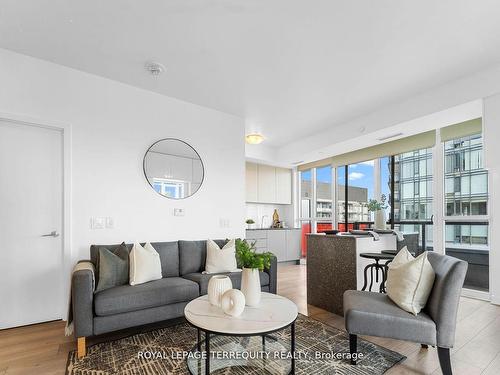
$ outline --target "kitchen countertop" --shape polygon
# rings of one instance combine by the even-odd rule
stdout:
[[[314,236],[325,237],[332,238],[330,237],[339,238],[374,238],[370,235],[366,234],[344,234],[340,235],[336,234],[330,234],[310,233],[305,234],[308,236]],[[393,236],[393,234],[391,233],[379,233],[379,236]]]
[[[247,228],[246,230],[250,231],[265,230],[299,230],[302,228]]]

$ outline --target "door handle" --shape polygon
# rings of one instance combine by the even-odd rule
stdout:
[[[42,237],[58,237],[59,235],[60,234],[56,231],[52,231],[52,232],[48,234],[42,235]]]

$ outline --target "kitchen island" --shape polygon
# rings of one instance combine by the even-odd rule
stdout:
[[[373,262],[369,259],[361,258],[358,254],[367,252],[374,253],[379,253],[383,250],[396,250],[397,246],[396,236],[392,234],[379,234],[379,241],[368,235],[337,235],[309,234],[307,240],[308,247],[307,256],[307,303],[343,316],[343,293],[347,290],[362,290],[364,279],[363,273],[365,266]],[[378,290],[379,284],[374,282],[374,290]]]

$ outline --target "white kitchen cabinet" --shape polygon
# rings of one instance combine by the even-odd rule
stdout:
[[[286,231],[286,261],[300,260],[301,254],[301,229],[291,229]]]
[[[286,230],[269,230],[267,234],[268,234],[267,238],[268,250],[276,255],[278,262],[286,261]]]
[[[275,254],[278,262],[291,261],[296,261],[300,259],[301,255],[301,229],[263,229],[259,230],[246,230],[246,240],[251,243],[255,242],[256,251],[259,253],[269,251]]]
[[[276,168],[271,166],[263,165],[257,165],[258,171],[258,202],[267,203],[276,203]]]
[[[251,163],[246,163],[246,201],[256,203],[279,204],[292,204],[292,172],[290,169],[274,167],[266,165]]]
[[[291,204],[292,192],[292,174],[290,169],[282,168],[276,168],[275,174],[276,176],[276,203],[281,204]]]
[[[258,169],[257,164],[251,163],[246,163],[246,202],[258,202]]]

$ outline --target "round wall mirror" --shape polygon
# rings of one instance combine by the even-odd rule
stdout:
[[[202,160],[196,150],[187,143],[178,139],[171,138],[167,138],[158,141],[151,145],[147,151],[144,157],[143,165],[145,176],[150,186],[159,194],[165,197],[173,199],[183,199],[191,196],[196,193],[203,183],[204,175],[204,168]]]

